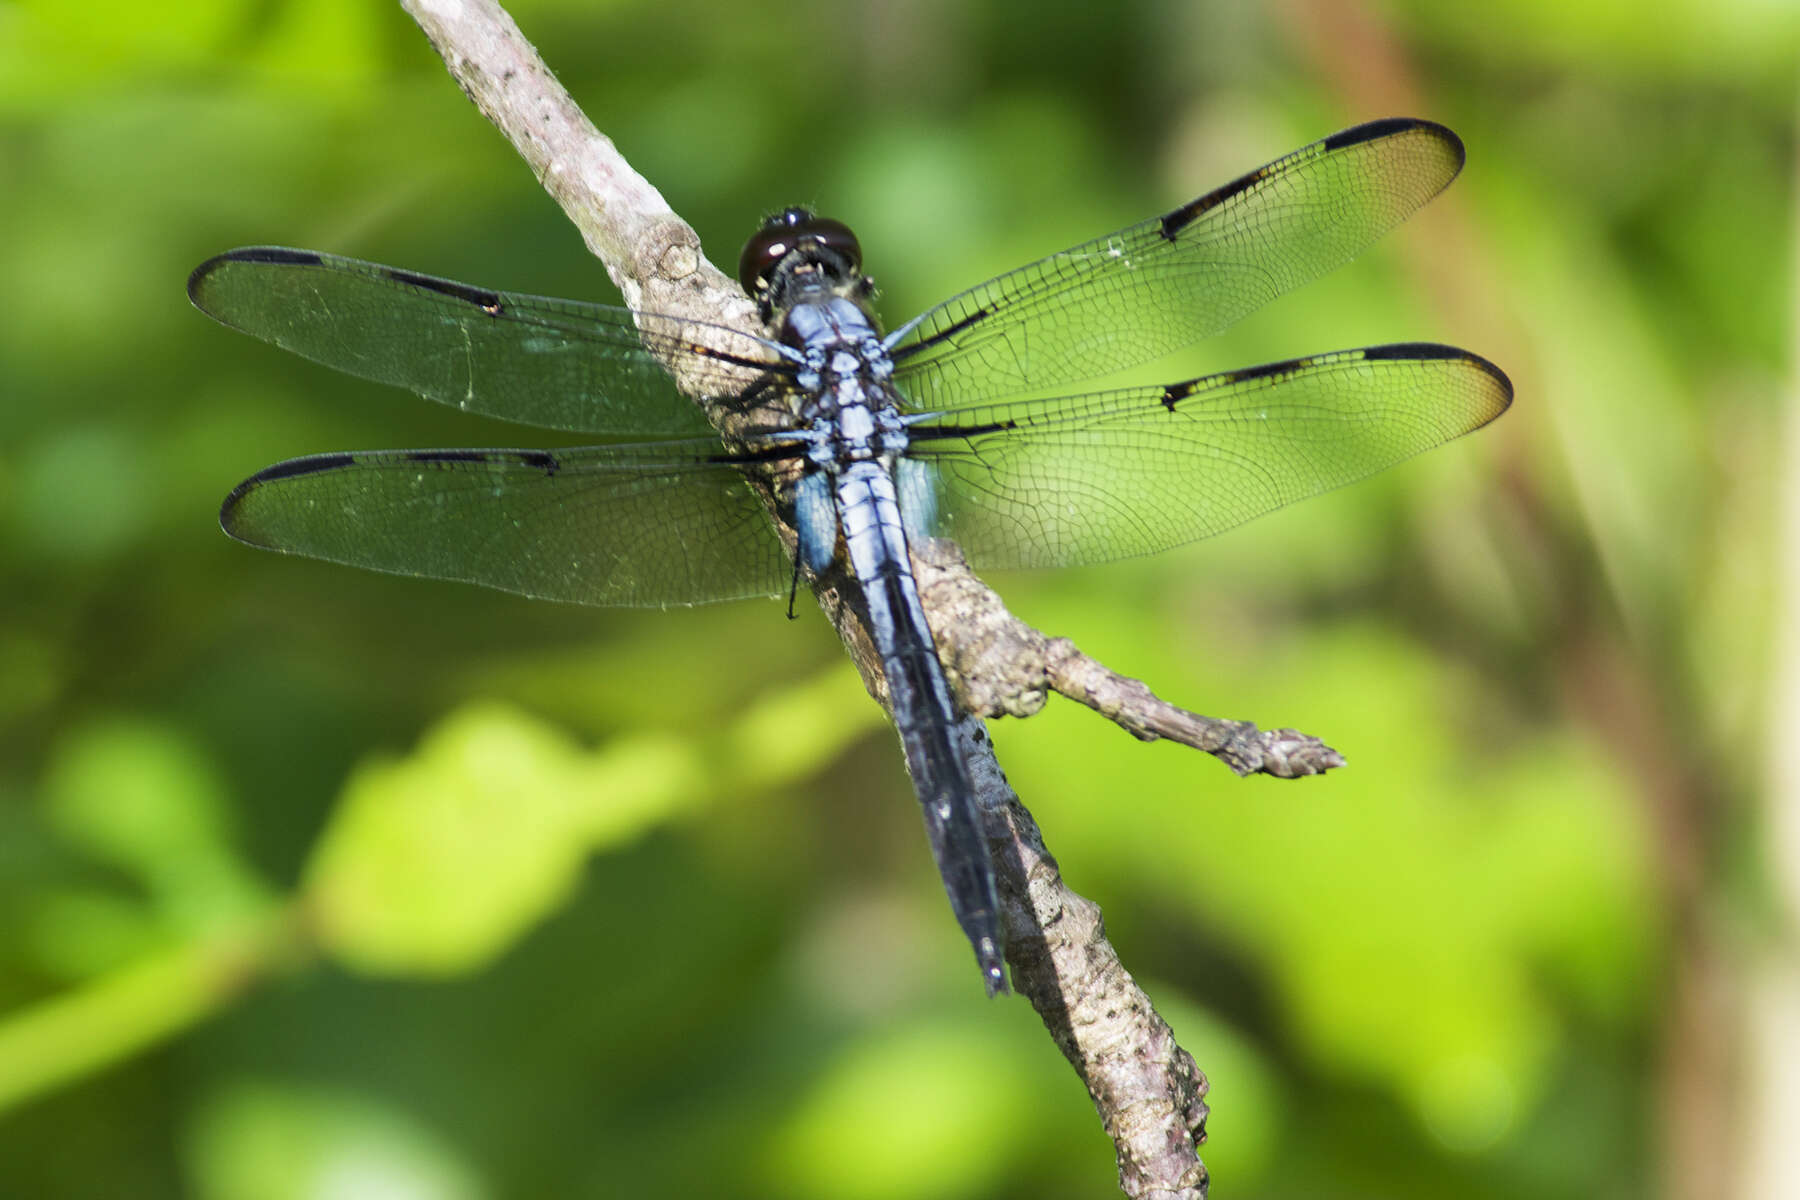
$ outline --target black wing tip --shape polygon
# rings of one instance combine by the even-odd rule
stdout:
[[[345,468],[354,464],[358,456],[348,452],[334,452],[307,456],[281,461],[259,471],[244,480],[231,490],[221,505],[219,516],[220,528],[234,539],[254,545],[263,545],[242,532],[236,519],[239,508],[246,497],[261,486],[276,481]]]
[[[237,526],[236,513],[243,500],[252,492],[266,484],[345,469],[371,460],[367,452],[327,452],[280,461],[253,474],[233,488],[220,507],[220,524],[224,532],[240,541],[261,544],[245,536]],[[377,452],[375,457],[435,466],[505,462],[534,469],[552,477],[563,469],[563,462],[555,452],[543,450],[465,449],[435,449],[404,451]]]
[[[232,249],[207,259],[191,272],[188,283],[190,299],[206,278],[224,265],[235,263],[284,266],[327,266],[327,256],[321,252],[276,246],[251,246]],[[380,275],[394,282],[437,292],[487,308],[493,308],[501,302],[501,294],[492,290],[405,269],[332,256],[331,261],[340,267],[357,268]]]
[[[1427,119],[1403,117],[1388,117],[1365,122],[1340,131],[1321,140],[1322,149],[1333,151],[1349,146],[1407,133],[1424,133],[1435,137],[1450,153],[1459,167],[1466,161],[1466,148],[1461,138],[1445,125]]]
[[[1439,142],[1453,163],[1446,182],[1460,172],[1466,160],[1466,149],[1460,137],[1444,125],[1420,118],[1390,117],[1367,122],[1336,132],[1314,144],[1318,150],[1329,153],[1352,146],[1404,134],[1426,134]],[[1289,155],[1266,164],[1156,218],[1166,239],[1173,240],[1201,215],[1256,185],[1295,156]],[[1303,155],[1314,148],[1309,147],[1294,153]]]
[[[1489,421],[1510,409],[1515,394],[1513,384],[1509,377],[1497,364],[1479,355],[1461,348],[1440,343],[1409,342],[1370,347],[1361,351],[1365,360],[1456,360],[1487,374],[1497,387],[1501,401]]]
[[[435,292],[466,303],[496,315],[504,308],[502,296],[493,290],[395,267],[375,267],[389,279],[401,284]]]
[[[203,311],[208,311],[201,300],[201,291],[208,278],[223,266],[233,263],[316,266],[323,264],[323,256],[317,252],[276,246],[253,246],[236,248],[206,259],[191,272],[187,280],[186,290],[191,303]]]
[[[236,494],[263,483],[341,469],[355,464],[358,456],[350,452],[331,452],[289,459],[276,463],[257,472],[242,483],[233,493]]]
[[[1480,424],[1493,420],[1510,408],[1515,390],[1507,374],[1490,360],[1461,348],[1441,343],[1421,342],[1403,342],[1303,356],[1228,371],[1167,385],[1163,390],[1162,403],[1172,410],[1184,398],[1232,385],[1291,374],[1309,368],[1358,362],[1399,361],[1454,361],[1483,372],[1494,385],[1497,403]]]
[[[236,541],[251,545],[261,545],[241,532],[237,518],[237,512],[240,504],[245,496],[254,486],[255,480],[246,480],[231,491],[222,503],[219,511],[218,520],[221,531]]]

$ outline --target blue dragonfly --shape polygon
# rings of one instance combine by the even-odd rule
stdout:
[[[909,567],[909,539],[951,537],[977,569],[1082,565],[1150,553],[1214,534],[1291,502],[1361,478],[1492,421],[1511,404],[1511,383],[1494,363],[1452,346],[1413,342],[1335,351],[1164,384],[1047,395],[1143,363],[1204,337],[1352,258],[1448,185],[1465,161],[1457,135],[1427,120],[1387,119],[1352,127],[1289,154],[1172,210],[980,283],[883,334],[855,235],[843,224],[796,207],[770,217],[743,248],[739,275],[765,326],[761,335],[618,307],[502,292],[323,253],[270,247],[235,249],[199,265],[187,284],[193,304],[219,321],[322,364],[464,410],[546,428],[631,439],[572,449],[434,449],[326,453],[273,464],[240,483],[222,504],[223,530],[251,545],[389,572],[477,583],[532,597],[594,605],[673,606],[783,593],[804,573],[846,569],[886,676],[892,710],[937,865],[990,995],[1006,990],[999,905],[966,759],[952,733],[957,713]],[[712,418],[674,386],[676,374],[689,393],[705,395]]]

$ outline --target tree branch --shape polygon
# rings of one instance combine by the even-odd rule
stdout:
[[[1050,690],[1086,705],[1144,741],[1167,739],[1213,754],[1241,776],[1260,772],[1285,779],[1311,775],[1345,764],[1342,755],[1316,738],[1291,729],[1263,731],[1248,722],[1202,716],[1163,701],[1140,681],[1120,675],[1079,651],[1067,638],[1051,638],[1013,616],[992,590],[971,573],[958,547],[947,539],[913,543],[912,557],[922,599],[931,618],[941,660],[966,709],[980,717],[1029,716],[1040,710]]]
[[[1202,717],[1160,701],[1143,683],[1123,677],[1012,617],[947,542],[914,546],[920,591],[941,657],[970,716],[959,725],[994,858],[1015,985],[1027,996],[1088,1088],[1118,1156],[1121,1187],[1129,1196],[1205,1197],[1208,1177],[1197,1155],[1207,1115],[1205,1078],[1121,964],[1106,938],[1097,906],[1066,887],[1033,819],[1004,780],[981,717],[1035,713],[1052,689],[1090,706],[1141,739],[1170,738],[1218,756],[1240,774],[1308,775],[1342,764],[1341,757],[1317,740],[1286,729],[1267,734],[1247,723]],[[704,259],[696,235],[588,121],[494,0],[402,0],[473,103],[511,142],[569,216],[634,311],[688,319],[759,335],[753,307],[733,280]],[[815,594],[876,698],[887,705],[886,684],[848,579],[835,567],[814,582]],[[791,548],[793,539],[768,495],[771,514]]]

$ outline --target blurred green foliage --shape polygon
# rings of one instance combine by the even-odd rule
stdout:
[[[466,103],[399,8],[368,0],[214,0],[176,5],[0,3],[0,563],[0,1175],[11,1195],[1052,1197],[1113,1195],[1112,1156],[1084,1095],[1024,1004],[984,1002],[926,853],[896,746],[821,622],[757,604],[675,613],[586,612],[253,553],[219,536],[211,514],[234,482],[274,459],[331,449],[540,441],[324,372],[205,322],[182,299],[185,272],[214,251],[257,241],[316,247],[508,289],[610,299],[604,276],[517,159]],[[1495,358],[1519,385],[1515,411],[1472,440],[1190,550],[1102,569],[993,580],[1020,615],[1196,709],[1319,733],[1351,766],[1302,784],[1238,779],[1188,750],[1136,744],[1072,705],[994,727],[1004,763],[1076,888],[1104,904],[1114,940],[1213,1082],[1210,1163],[1220,1196],[1625,1197],[1651,1186],[1658,1042],[1688,833],[1712,904],[1756,908],[1755,754],[1763,736],[1771,521],[1792,244],[1796,10],[1773,4],[1292,5],[728,5],[534,0],[512,11],[586,110],[729,264],[760,212],[807,201],[857,227],[892,321],[991,273],[1167,207],[1345,124],[1398,112],[1444,120],[1470,144],[1465,178],[1378,252],[1185,356],[1168,377],[1369,342],[1442,339]]]

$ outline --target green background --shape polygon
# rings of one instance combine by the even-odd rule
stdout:
[[[870,5],[534,0],[512,10],[576,99],[729,268],[762,212],[807,202],[856,227],[891,324],[985,276],[1173,206],[1338,127],[1396,113],[1444,121],[1469,144],[1464,177],[1376,252],[1157,370],[1165,378],[1384,340],[1445,340],[1500,362],[1519,398],[1498,425],[1375,479],[1158,559],[992,580],[1017,614],[1195,710],[1320,734],[1351,764],[1323,780],[1241,780],[1192,750],[1138,743],[1069,702],[992,726],[1004,765],[1075,888],[1103,905],[1114,944],[1213,1082],[1208,1162],[1218,1198],[1719,1196],[1742,1168],[1746,1063],[1763,1053],[1742,1013],[1792,926],[1779,901],[1794,869],[1769,853],[1783,605],[1775,554],[1792,271],[1796,9],[1782,4],[1062,4],[928,0]],[[764,602],[662,613],[579,610],[252,552],[217,532],[216,504],[237,480],[276,459],[330,449],[555,442],[334,375],[213,325],[186,305],[183,277],[208,254],[250,242],[316,247],[509,290],[614,300],[602,270],[398,8],[369,0],[194,0],[180,5],[0,1],[0,1187],[25,1197],[1076,1197],[1116,1195],[1112,1155],[1083,1090],[1022,1000],[986,1001],[927,854],[896,744],[821,619]]]

